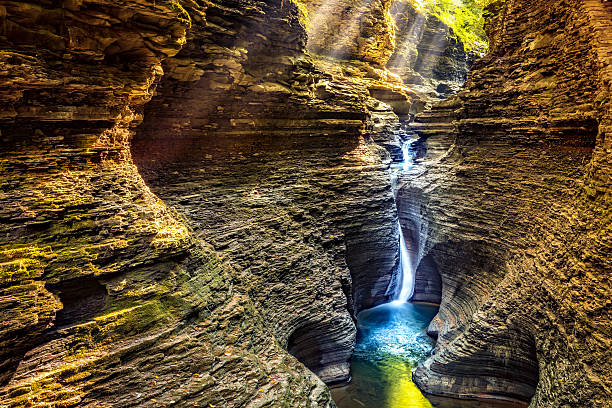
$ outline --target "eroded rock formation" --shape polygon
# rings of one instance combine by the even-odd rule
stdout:
[[[315,54],[336,59],[364,61],[378,67],[386,67],[401,78],[404,84],[409,84],[425,94],[429,94],[435,98],[443,98],[459,90],[466,78],[467,73],[474,61],[478,56],[476,52],[467,50],[451,29],[437,17],[417,10],[414,1],[406,0],[333,0],[329,1],[313,0],[296,0],[296,4],[300,4],[303,9],[303,16],[308,32],[308,50]]]
[[[389,299],[390,281],[397,263],[396,217],[388,172],[389,154],[371,141],[392,139],[399,123],[393,107],[372,97],[371,91],[392,96],[395,107],[410,111],[412,94],[395,79],[389,84],[382,68],[370,69],[361,64],[349,70],[360,74],[351,79],[342,73],[328,74],[304,54],[306,36],[295,4],[283,2],[256,3],[135,1],[127,2],[3,2],[2,169],[2,386],[2,406],[57,404],[62,406],[199,405],[238,406],[267,403],[294,406],[327,406],[330,398],[323,384],[284,350],[288,349],[328,382],[346,380],[355,331],[351,313]]]
[[[346,380],[355,331],[351,314],[389,299],[395,288],[392,278],[397,266],[397,214],[388,169],[391,158],[399,160],[402,126],[448,88],[413,90],[405,83],[460,84],[470,61],[462,46],[442,36],[449,28],[405,10],[426,28],[420,33],[398,23],[395,38],[390,16],[400,12],[392,2],[338,2],[354,20],[338,19],[348,37],[329,39],[330,20],[318,36],[306,30],[308,12],[324,6],[318,1],[261,0],[0,1],[0,218],[0,406],[244,406],[333,407],[324,383]],[[608,231],[609,186],[610,78],[608,23],[600,2],[571,0],[558,5],[549,0],[536,5],[510,1],[491,26],[493,52],[477,65],[466,92],[419,117],[414,129],[422,138],[416,149],[424,162],[418,177],[404,180],[398,199],[400,219],[417,268],[416,300],[442,301],[441,311],[429,330],[440,340],[435,355],[416,373],[416,381],[428,392],[457,395],[492,395],[528,400],[538,384],[534,406],[605,404],[609,333]],[[409,67],[394,76],[384,65],[404,68],[394,60],[410,60]],[[394,49],[394,42],[407,35],[414,46]],[[308,56],[307,43],[322,55]]]
[[[441,309],[429,329],[439,339],[434,354],[413,376],[423,390],[439,395],[494,397],[522,400],[538,407],[604,407],[610,404],[610,229],[610,171],[612,15],[608,15],[600,1],[542,1],[525,6],[522,2],[497,3],[490,9],[497,14],[489,24],[491,53],[476,63],[463,92],[416,119],[414,129],[421,137],[416,148],[421,158],[417,173],[404,179],[399,195],[399,215],[404,227],[413,231],[411,246],[419,260],[416,289],[425,298],[435,298],[437,273],[441,278]]]
[[[308,49],[315,53],[339,59],[349,60],[354,59],[372,63],[384,67],[395,49],[395,26],[389,11],[392,0],[297,0],[298,3],[302,3],[306,9],[306,14],[308,30]]]
[[[193,2],[132,1],[24,2],[1,2],[2,17],[1,152],[2,276],[0,287],[0,355],[1,373],[0,406],[134,406],[193,405],[242,406],[270,401],[291,406],[329,406],[328,390],[318,380],[280,347],[248,296],[248,283],[241,280],[231,264],[191,230],[186,222],[149,190],[132,162],[129,141],[135,125],[142,120],[142,105],[151,99],[156,82],[162,74],[161,62],[179,51],[186,41],[188,29],[204,22],[204,8]],[[182,6],[189,7],[190,23]]]
[[[418,12],[411,1],[405,0],[397,0],[392,3],[390,13],[395,22],[396,46],[387,63],[387,67],[393,72],[398,74],[406,84],[411,84],[436,90],[443,97],[448,96],[454,92],[458,91],[465,81],[467,74],[478,55],[474,52],[466,50],[462,42],[456,37],[451,29],[434,15],[428,15]]]
[[[137,130],[132,151],[141,173],[158,196],[185,215],[194,232],[228,258],[251,288],[249,293],[279,341],[326,382],[346,381],[355,334],[351,313],[387,300],[390,279],[397,262],[397,245],[392,227],[395,213],[386,152],[375,144],[366,144],[366,138],[386,137],[398,120],[391,107],[371,98],[367,85],[374,79],[350,79],[323,72],[303,51],[306,37],[297,17],[273,2],[255,14],[213,5],[207,9],[207,19],[216,24],[194,28],[184,49],[165,63],[166,75],[157,90],[157,96],[146,106],[143,125]],[[266,33],[255,37],[253,31]]]

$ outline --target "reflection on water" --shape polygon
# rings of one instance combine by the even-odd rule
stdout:
[[[396,302],[383,305],[361,312],[358,317],[358,333],[356,349],[351,362],[352,381],[348,385],[331,390],[333,398],[339,408],[454,408],[509,407],[513,406],[489,402],[467,401],[443,398],[425,398],[412,381],[412,370],[431,353],[434,343],[426,334],[426,328],[437,312],[436,306]]]
[[[332,389],[332,395],[339,408],[419,408],[432,407],[431,403],[424,397],[412,381],[412,369],[429,354],[434,344],[425,332],[427,326],[437,312],[437,307],[428,305],[419,305],[408,303],[389,303],[361,312],[358,317],[358,335],[356,348],[351,363],[352,382],[344,387]]]

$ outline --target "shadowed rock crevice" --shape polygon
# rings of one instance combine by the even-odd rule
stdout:
[[[414,294],[410,301],[417,302],[424,302],[440,304],[442,299],[442,280],[433,256],[427,255],[420,260],[415,272],[415,285]]]
[[[354,345],[355,337],[335,336],[330,330],[342,332],[344,327],[354,323],[341,319],[327,322],[306,322],[289,336],[287,347],[288,352],[295,357],[321,378],[326,379],[326,384],[344,383],[346,379],[346,373],[349,369],[349,359]],[[330,342],[328,338],[336,338],[341,344]]]
[[[58,296],[63,308],[57,312],[54,325],[59,328],[88,320],[93,317],[105,307],[107,299],[106,288],[95,279],[91,278],[79,278],[68,281],[65,281],[55,285],[49,285],[49,289]]]

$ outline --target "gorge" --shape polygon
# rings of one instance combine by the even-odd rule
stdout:
[[[377,407],[608,407],[612,404],[611,261],[612,6],[610,1],[592,0],[424,0],[0,0],[0,407]],[[358,392],[374,389],[370,402]]]

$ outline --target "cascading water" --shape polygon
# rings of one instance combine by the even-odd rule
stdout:
[[[403,233],[400,225],[398,222],[399,238],[400,264],[401,280],[401,284],[399,293],[395,301],[401,303],[405,303],[412,297],[414,289],[414,274],[412,270],[412,266],[410,260],[410,255],[407,249]]]
[[[412,163],[410,152],[410,148],[412,141],[408,141],[403,143],[401,147],[403,158],[403,163],[402,163],[404,171],[408,171],[411,167]]]
[[[408,251],[400,223],[398,221],[399,243],[399,254],[400,262],[399,269],[400,285],[395,295],[393,303],[406,303],[412,297],[414,289],[414,275],[410,255]],[[413,155],[411,152],[411,146],[415,139],[407,137],[401,146],[403,161],[395,166],[396,172],[394,176],[394,187],[397,188],[398,181],[400,176],[410,171],[413,166]]]
[[[430,355],[435,343],[427,334],[427,327],[438,311],[438,306],[431,304],[423,304],[408,302],[413,295],[415,283],[415,272],[409,249],[406,244],[401,226],[398,221],[400,263],[397,277],[389,288],[395,291],[394,301],[359,312],[356,323],[358,329],[355,349],[351,362],[351,382],[345,386],[332,388],[331,393],[338,408],[507,408],[515,405],[499,405],[490,401],[482,404],[478,401],[449,399],[441,397],[424,396],[412,380],[413,370]],[[401,178],[413,169],[412,140],[408,140],[402,145],[403,161],[392,165],[394,178],[393,184],[396,188],[401,182]]]
[[[399,287],[394,288],[395,294],[393,301],[359,313],[357,317],[358,332],[356,346],[351,363],[352,382],[345,386],[332,389],[332,395],[339,408],[434,408],[431,403],[412,382],[412,371],[430,353],[434,343],[426,334],[426,328],[437,312],[437,307],[433,305],[414,304],[409,302],[414,290],[414,275],[410,256],[399,221],[397,225],[399,236],[399,256],[400,262],[398,274]],[[392,164],[393,174],[393,184],[397,189],[401,176],[411,171],[413,163],[411,148],[412,140],[407,136],[402,146],[403,162]]]

